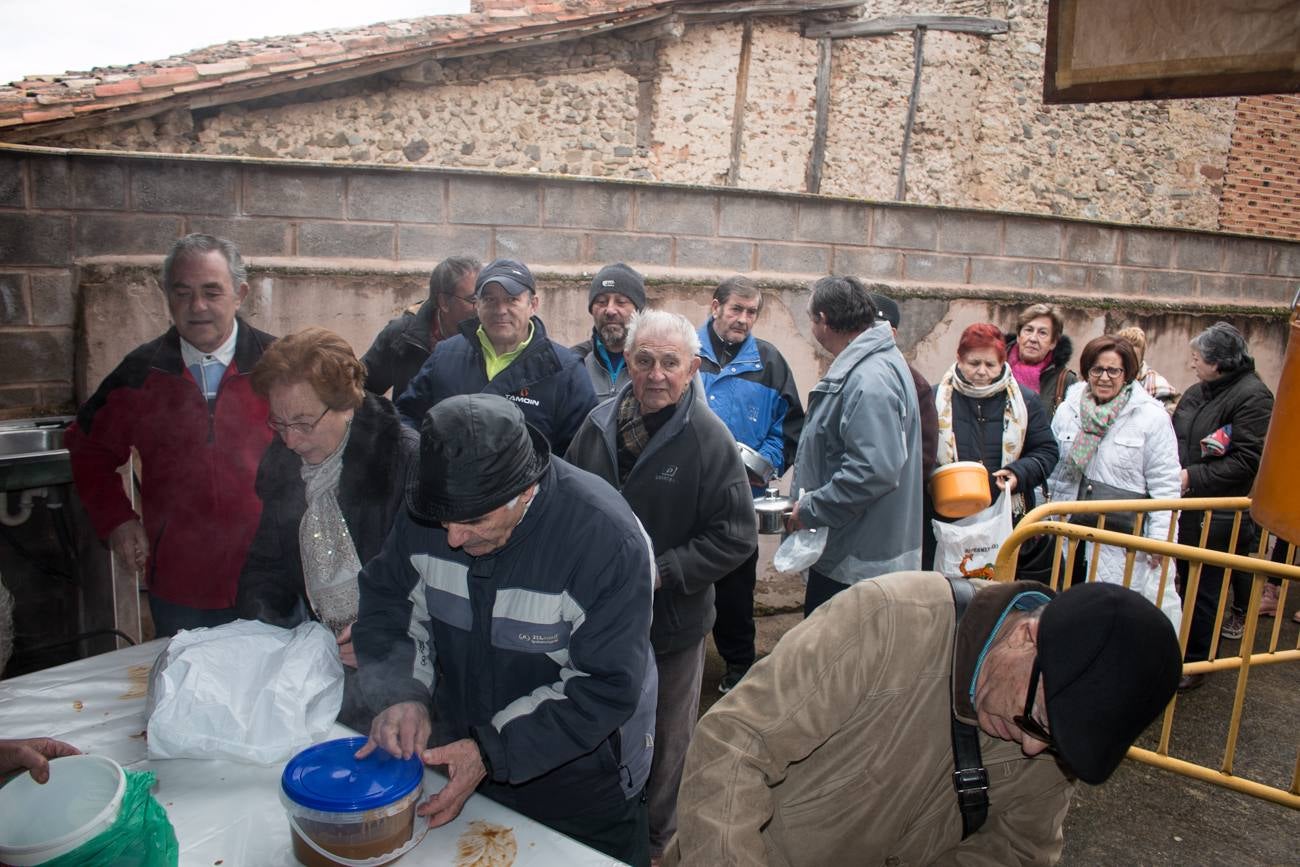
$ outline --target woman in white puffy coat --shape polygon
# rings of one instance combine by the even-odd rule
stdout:
[[[1180,464],[1176,438],[1166,408],[1134,382],[1139,367],[1135,351],[1127,341],[1107,334],[1086,344],[1079,359],[1084,380],[1071,386],[1053,418],[1052,429],[1060,445],[1061,458],[1047,481],[1053,502],[1077,500],[1083,475],[1091,480],[1159,499],[1177,498],[1180,494]],[[1160,594],[1161,557],[1136,554],[1130,587],[1158,605],[1178,631],[1181,621],[1181,601],[1174,585],[1174,571],[1171,564]],[[1126,555],[1122,548],[1089,544],[1084,551],[1088,569],[1094,556],[1097,560],[1097,580],[1122,584]],[[1167,541],[1171,515],[1167,511],[1147,513],[1143,521],[1142,536]]]

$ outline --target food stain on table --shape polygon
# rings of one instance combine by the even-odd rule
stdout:
[[[72,703],[72,707],[74,711],[81,712],[84,708],[84,704],[79,700],[74,700]]]
[[[461,834],[457,842],[456,867],[510,867],[514,862],[517,852],[517,844],[513,829],[482,820],[475,820],[470,823],[468,829]]]
[[[119,696],[119,700],[129,700],[146,697],[148,678],[151,666],[143,665],[136,665],[128,668],[127,677],[128,675],[129,686],[126,692]]]

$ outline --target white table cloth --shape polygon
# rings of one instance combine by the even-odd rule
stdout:
[[[83,751],[110,757],[129,769],[152,771],[159,779],[153,795],[166,809],[179,839],[181,864],[232,867],[290,867],[295,866],[286,817],[278,795],[282,765],[260,766],[213,760],[148,760],[144,735],[147,680],[151,665],[166,644],[162,639],[0,682],[0,738],[52,737],[69,742]],[[482,796],[473,795],[455,822],[430,830],[422,842],[397,863],[406,867],[454,864],[457,838],[476,818],[513,828],[518,846],[517,867],[548,865],[582,867],[620,863]],[[446,783],[442,776],[426,768],[425,792],[436,792]],[[329,738],[353,735],[352,731],[337,725]]]

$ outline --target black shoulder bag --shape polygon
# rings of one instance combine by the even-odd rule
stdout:
[[[951,719],[954,765],[953,779],[962,818],[962,840],[980,829],[987,819],[989,803],[988,792],[988,775],[982,761],[978,727],[959,721],[954,707],[951,712]],[[969,603],[976,591],[968,579],[948,577],[955,608],[955,625],[959,625]],[[950,679],[950,693],[953,686]]]

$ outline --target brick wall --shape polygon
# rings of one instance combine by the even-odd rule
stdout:
[[[1220,226],[1223,230],[1283,238],[1300,239],[1300,94],[1244,97],[1238,102],[1234,129],[1225,174]]]
[[[952,360],[956,332],[980,318],[1009,325],[1019,305],[1048,298],[1070,307],[1072,332],[1081,338],[1134,321],[1153,331],[1151,342],[1176,381],[1183,377],[1186,338],[1214,318],[1228,315],[1246,331],[1266,377],[1274,382],[1285,343],[1284,311],[1300,277],[1300,244],[1193,231],[1147,229],[1065,219],[705,187],[417,168],[398,169],[182,156],[152,156],[0,147],[0,410],[12,415],[65,407],[87,395],[125,352],[167,324],[155,272],[171,240],[186,232],[206,231],[234,239],[251,261],[248,317],[278,334],[314,323],[336,329],[362,351],[387,319],[422,296],[430,267],[446,255],[507,256],[527,261],[543,278],[543,317],[560,340],[577,343],[588,330],[585,275],[609,261],[627,260],[650,276],[655,303],[699,318],[717,279],[737,271],[754,274],[771,288],[764,315],[769,338],[800,360],[795,375],[808,388],[824,362],[815,352],[804,311],[807,282],[825,273],[851,273],[879,283],[905,302],[904,345],[923,372],[935,373]]]

